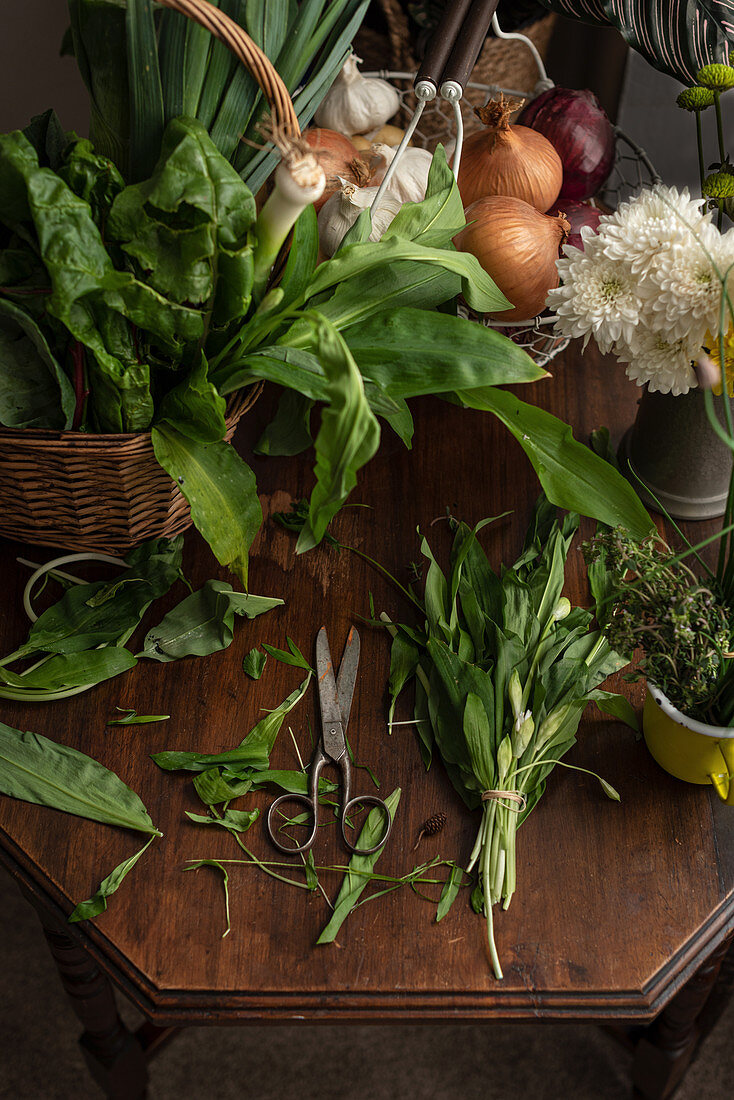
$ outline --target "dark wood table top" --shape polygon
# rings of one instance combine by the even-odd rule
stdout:
[[[140,861],[99,919],[73,928],[118,984],[158,1023],[253,1019],[366,1019],[651,1018],[734,926],[734,814],[703,789],[679,783],[660,770],[631,730],[589,708],[567,761],[600,772],[620,791],[621,804],[609,802],[592,778],[557,767],[540,804],[518,833],[518,883],[510,909],[496,915],[496,937],[506,979],[496,982],[489,965],[483,919],[471,912],[465,891],[442,923],[434,923],[434,907],[405,888],[361,907],[350,916],[332,946],[314,946],[330,912],[320,894],[285,886],[249,866],[230,867],[232,931],[224,940],[223,894],[216,871],[183,872],[186,858],[236,858],[240,853],[230,835],[192,825],[183,812],[202,810],[187,776],[159,771],[148,755],[167,747],[215,752],[238,743],[267,707],[276,706],[301,680],[301,672],[271,660],[257,683],[242,674],[243,655],[264,641],[282,647],[288,634],[309,655],[322,623],[339,655],[350,624],[369,612],[368,596],[394,617],[411,614],[399,596],[362,558],[324,546],[296,558],[293,537],[269,521],[255,548],[251,568],[252,591],[284,597],[286,605],[252,622],[239,622],[231,649],[207,658],[164,665],[143,662],[130,673],[70,700],[43,706],[2,703],[2,720],[78,747],[113,769],[140,794],[164,836]],[[519,447],[494,418],[426,398],[415,402],[416,439],[411,453],[386,428],[382,449],[361,476],[352,500],[370,508],[347,508],[334,524],[339,538],[378,559],[403,580],[419,553],[416,526],[429,533],[436,551],[447,550],[447,524],[430,522],[449,511],[470,522],[511,509],[512,514],[482,536],[496,561],[516,557],[539,484]],[[363,626],[360,672],[349,731],[358,759],[375,768],[383,795],[400,786],[403,792],[392,836],[377,868],[401,875],[434,854],[466,862],[477,828],[437,762],[426,775],[409,725],[386,733],[389,638],[378,629]],[[64,914],[93,892],[100,878],[139,846],[138,836],[0,797],[0,858],[41,903]],[[577,439],[605,423],[617,440],[634,416],[637,392],[617,365],[575,345],[552,364],[553,377],[521,391],[574,425]],[[311,476],[308,460],[253,460],[266,515],[309,492]],[[5,543],[1,548],[4,583],[3,653],[17,645],[27,630],[20,597],[29,572],[14,562],[18,552],[43,562],[52,552]],[[308,725],[316,726],[316,694],[313,688],[283,726],[273,757],[274,767],[297,767],[289,724],[305,757],[310,753]],[[223,574],[194,532],[186,536],[185,570],[195,585]],[[172,716],[160,725],[104,728],[117,706]],[[580,551],[571,550],[568,593],[575,602],[588,602]],[[421,822],[441,808],[449,814],[446,829],[411,852]],[[345,861],[335,829],[318,836],[317,863]],[[265,421],[266,398],[237,434],[243,454]],[[261,858],[274,858],[260,819],[245,840]],[[257,794],[247,800],[265,810],[273,795]],[[340,876],[329,874],[323,883],[334,896]],[[357,790],[368,790],[367,773],[356,771]],[[642,687],[626,685],[638,705]],[[397,718],[410,717],[406,700]]]

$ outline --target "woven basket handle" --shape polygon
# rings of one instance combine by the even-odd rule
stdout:
[[[206,0],[158,0],[161,4],[187,17],[204,27],[228,48],[248,70],[260,87],[270,107],[273,124],[290,137],[299,137],[301,132],[294,107],[286,86],[266,55],[235,21]]]

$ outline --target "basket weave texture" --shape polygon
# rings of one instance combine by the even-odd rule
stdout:
[[[123,553],[144,540],[155,537],[171,537],[185,530],[192,522],[188,505],[180,490],[155,460],[150,431],[131,434],[93,434],[0,427],[0,535],[22,541],[80,551]],[[159,0],[163,4],[202,25],[227,46],[257,81],[269,106],[274,125],[294,137],[301,133],[287,88],[267,57],[232,19],[205,0]],[[229,399],[226,414],[226,440],[230,442],[238,422],[259,396],[263,385],[255,385]]]
[[[144,540],[155,537],[173,537],[192,525],[189,507],[180,490],[155,460],[150,433],[114,434],[92,434],[21,429],[0,429],[0,534],[13,539],[77,551],[123,553]],[[236,395],[226,408],[227,441],[231,440],[238,422],[259,396],[261,384]]]

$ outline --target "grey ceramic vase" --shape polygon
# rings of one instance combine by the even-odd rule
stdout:
[[[619,448],[619,458],[622,470],[632,483],[647,506],[659,511],[658,501],[672,517],[683,519],[705,519],[724,514],[732,465],[732,452],[717,436],[711,427],[706,413],[703,392],[697,388],[678,396],[645,390],[641,397],[635,422],[625,435]],[[723,420],[722,399],[716,398],[717,415]]]

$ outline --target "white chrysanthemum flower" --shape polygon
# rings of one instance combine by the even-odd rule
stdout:
[[[636,381],[639,386],[647,384],[651,392],[671,393],[676,396],[686,393],[697,386],[697,379],[691,363],[700,350],[700,346],[694,341],[684,339],[672,340],[666,339],[665,335],[640,326],[631,341],[619,341],[614,348],[615,354],[620,361],[628,364],[626,370],[627,376]]]
[[[734,239],[722,238],[715,226],[707,224],[700,227],[696,236],[685,242],[678,242],[657,256],[655,261],[650,267],[646,281],[649,287],[648,306],[654,318],[649,326],[665,333],[671,339],[693,339],[701,343],[707,330],[715,331],[718,327],[721,304],[722,286],[719,273],[724,273],[734,259]]]
[[[615,341],[632,339],[639,318],[642,305],[635,281],[626,265],[610,260],[599,251],[594,241],[585,242],[585,252],[572,248],[566,249],[566,258],[556,261],[562,283],[560,287],[549,292],[547,303],[556,313],[555,329],[560,334],[571,337],[584,337],[584,347],[593,334],[601,351],[608,352]]]
[[[702,200],[691,200],[686,188],[680,194],[676,188],[659,185],[653,188],[644,190],[628,201],[621,204],[613,214],[601,218],[598,230],[598,236],[605,255],[610,259],[627,263],[634,274],[644,276],[659,259],[667,256],[676,245],[692,244],[697,234],[710,223],[711,215],[702,208]]]

